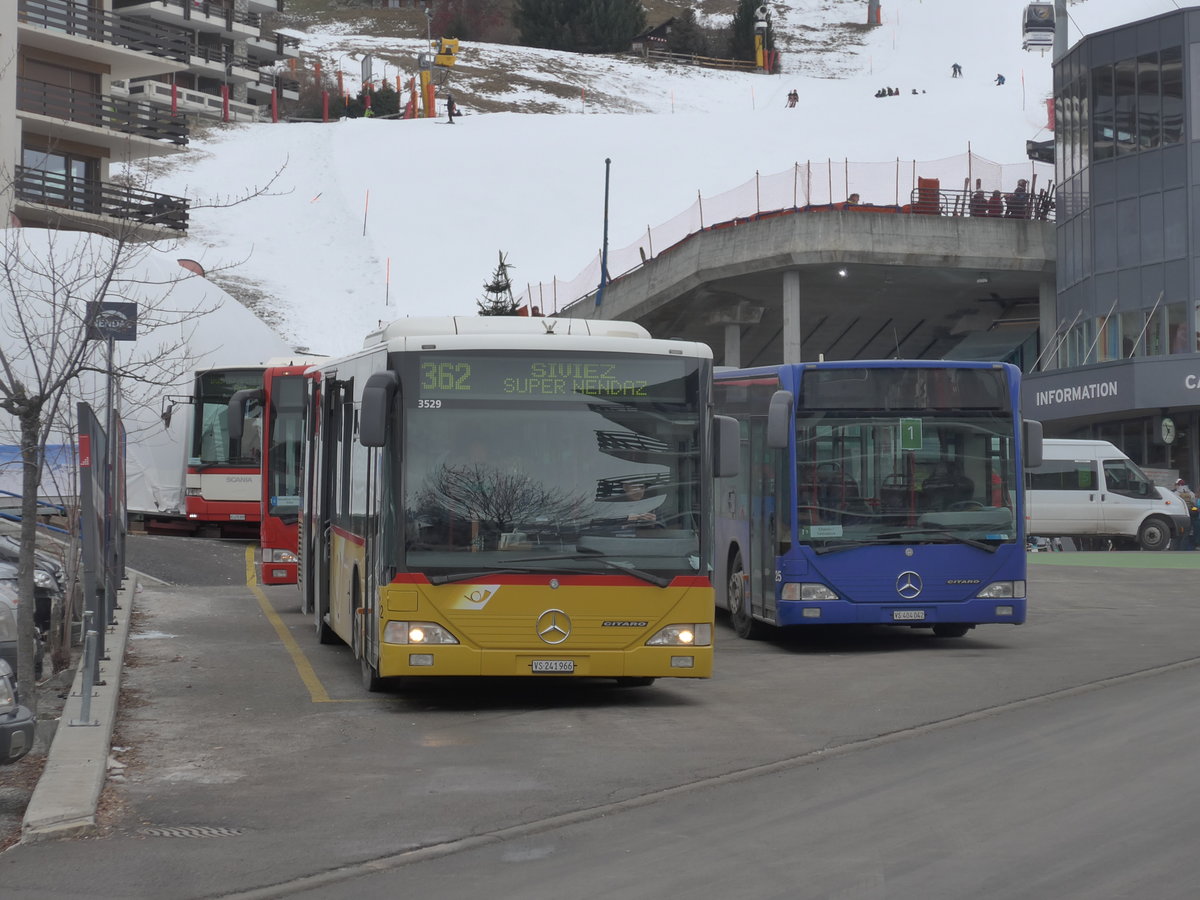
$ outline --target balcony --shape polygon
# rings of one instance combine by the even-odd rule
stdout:
[[[14,211],[23,224],[125,236],[138,240],[148,240],[170,236],[187,230],[189,216],[187,199],[93,180],[71,179],[62,173],[17,166],[14,183],[16,202]]]
[[[258,65],[269,64],[281,59],[299,59],[300,53],[300,43],[298,38],[283,35],[278,32],[270,35],[248,39],[247,44],[248,52],[252,60]]]
[[[52,137],[106,148],[114,156],[127,147],[132,138],[138,142],[138,157],[170,152],[188,143],[189,129],[183,116],[173,116],[159,107],[111,95],[103,95],[69,89],[20,77],[17,82],[17,108],[19,112],[52,120],[27,126],[28,130],[45,133]]]
[[[248,0],[248,7],[252,10],[269,13],[274,12],[283,12],[285,0]]]
[[[108,66],[113,78],[136,78],[184,70],[190,36],[181,30],[127,21],[108,12],[94,10],[66,0],[18,0],[18,25],[21,44]]]
[[[113,91],[155,106],[169,108],[173,106],[179,114],[197,115],[212,120],[224,120],[223,100],[220,96],[190,89],[182,88],[158,81],[147,80],[129,83],[113,82]],[[260,108],[254,105],[230,100],[228,120],[232,122],[257,122],[260,118]]]
[[[249,92],[268,101],[273,90],[277,90],[279,100],[299,101],[300,85],[298,81],[278,75],[261,72],[256,83],[248,85]]]
[[[242,39],[260,34],[262,26],[261,14],[256,13],[245,13],[234,11],[231,2],[219,2],[215,0],[116,0],[115,7],[121,16],[152,20],[162,24],[191,31],[218,34],[224,37]]]

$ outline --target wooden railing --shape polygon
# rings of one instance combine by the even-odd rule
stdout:
[[[709,68],[751,72],[758,71],[758,66],[754,61],[706,57],[693,54],[682,54],[650,49],[646,49],[643,54],[647,59],[672,62]]]
[[[59,207],[77,212],[89,213],[182,231],[186,231],[188,224],[188,203],[187,199],[88,179],[74,179],[62,173],[46,171],[17,165],[14,187],[17,198],[21,201]]]
[[[186,63],[189,37],[185,31],[134,22],[108,12],[90,9],[84,4],[62,0],[18,0],[18,21],[23,24],[44,28],[48,31],[67,34],[175,60]]]
[[[185,119],[159,107],[122,98],[69,89],[24,78],[18,78],[17,106],[20,111],[62,119],[81,124],[105,128],[154,140],[164,140],[182,146],[188,142],[189,130]]]

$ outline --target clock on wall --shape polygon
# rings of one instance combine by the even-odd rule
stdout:
[[[1175,440],[1177,432],[1175,424],[1172,418],[1168,416],[1163,416],[1160,421],[1160,435],[1161,439],[1164,444],[1171,444]]]

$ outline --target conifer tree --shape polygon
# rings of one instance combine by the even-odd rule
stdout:
[[[516,314],[518,305],[512,293],[512,287],[509,271],[513,266],[507,262],[505,254],[500,250],[498,264],[489,281],[484,284],[485,297],[477,301],[481,316],[500,316]]]

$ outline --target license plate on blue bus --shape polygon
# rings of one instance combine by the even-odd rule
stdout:
[[[920,620],[925,620],[925,610],[893,610],[893,621]]]
[[[532,660],[532,673],[546,673],[569,674],[574,672],[574,660]]]

